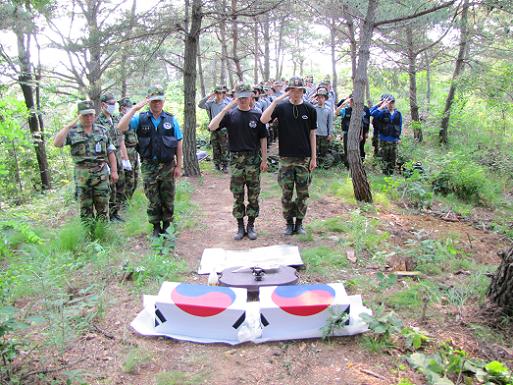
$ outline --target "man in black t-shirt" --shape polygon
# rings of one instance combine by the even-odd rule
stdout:
[[[220,127],[226,127],[228,131],[229,148],[231,152],[230,170],[231,174],[230,189],[234,197],[233,214],[239,226],[233,239],[240,240],[247,234],[249,239],[255,240],[257,235],[254,225],[255,220],[259,213],[260,173],[267,171],[267,130],[264,124],[260,121],[261,113],[251,108],[250,101],[252,94],[252,87],[246,84],[237,86],[235,98],[231,103],[226,106],[213,118],[208,127],[212,132]],[[248,203],[246,207],[244,200],[244,187],[246,187]],[[248,216],[246,232],[244,228],[244,215]]]
[[[317,167],[316,154],[316,140],[317,114],[315,109],[310,103],[304,102],[303,97],[305,90],[302,79],[298,77],[292,77],[289,82],[286,93],[275,99],[262,115],[261,120],[263,124],[277,118],[280,127],[279,134],[279,144],[280,166],[278,181],[282,189],[282,198],[283,214],[287,224],[284,235],[305,234],[302,223],[307,211],[307,200],[309,196],[308,188],[311,181],[311,172]],[[294,186],[296,190],[296,200],[292,201]],[[286,96],[290,99],[285,101]]]

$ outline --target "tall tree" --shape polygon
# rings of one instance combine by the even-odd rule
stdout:
[[[441,128],[439,134],[440,142],[443,144],[447,144],[448,140],[448,129],[451,110],[458,81],[464,69],[464,64],[469,42],[469,33],[468,16],[469,2],[468,0],[464,0],[460,22],[460,38],[459,49],[453,74],[449,91],[446,99],[443,117],[441,123]]]
[[[46,152],[44,130],[44,125],[39,98],[40,92],[41,69],[39,64],[37,74],[35,71],[35,67],[32,61],[32,42],[36,39],[38,19],[43,15],[49,15],[49,9],[52,1],[43,1],[37,2],[33,5],[30,1],[23,2],[11,1],[0,5],[2,14],[7,14],[8,18],[3,20],[0,25],[1,29],[7,29],[12,31],[16,34],[18,60],[16,64],[2,48],[0,53],[8,63],[21,88],[26,106],[29,111],[28,123],[38,164],[39,174],[42,189],[47,190],[51,188],[51,179]]]

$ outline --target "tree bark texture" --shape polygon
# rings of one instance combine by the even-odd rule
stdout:
[[[198,72],[200,83],[200,90],[202,98],[204,98],[206,95],[206,90],[204,78],[203,68],[202,64],[201,53],[198,53],[197,58]],[[199,46],[198,49],[199,51]]]
[[[431,60],[428,49],[424,53],[425,58],[426,78],[426,111],[429,115],[430,110],[431,96],[431,66],[430,68]]]
[[[505,314],[513,316],[513,245],[509,250],[505,250],[500,254],[502,261],[491,282],[488,292],[488,297],[492,302],[503,310]]]
[[[360,34],[360,45],[358,55],[358,63],[355,76],[355,86],[353,92],[354,107],[348,134],[348,158],[355,197],[357,201],[372,203],[372,194],[365,170],[362,163],[359,150],[359,145],[362,132],[362,116],[364,109],[364,97],[367,78],[367,68],[370,54],[369,50],[372,38],[378,0],[369,0],[367,12]]]
[[[349,39],[350,46],[351,68],[352,69],[351,74],[352,84],[354,90],[355,84],[355,80],[357,64],[357,43],[355,33],[354,23],[352,15],[344,8],[343,14],[346,21],[347,35]]]
[[[235,66],[235,70],[239,82],[243,82],[243,74],[240,57],[238,55],[238,51],[239,35],[238,31],[237,10],[237,0],[231,0],[231,8],[232,16],[231,14],[232,23],[231,28],[232,26],[232,59]]]
[[[414,140],[419,143],[423,141],[423,136],[419,113],[419,108],[417,102],[417,86],[416,77],[417,71],[416,66],[417,54],[415,51],[413,41],[413,33],[412,28],[409,24],[406,28],[407,54],[408,60],[409,91],[410,114],[411,116],[411,124],[414,134]]]
[[[130,45],[132,44],[129,40],[133,30],[135,22],[135,17],[137,2],[137,0],[133,0],[130,14],[129,23],[127,34],[127,42],[124,46],[123,52],[121,58],[120,68],[121,98],[127,97],[128,89],[127,83],[128,81],[128,62]]]
[[[265,81],[270,80],[270,32],[269,13],[264,14],[263,28],[264,50],[264,71],[263,76]]]
[[[18,56],[20,63],[20,69],[18,77],[18,81],[23,93],[25,105],[30,113],[28,120],[29,127],[31,134],[34,148],[36,155],[40,177],[42,190],[47,190],[51,188],[51,179],[49,171],[42,122],[42,118],[39,110],[35,103],[34,96],[34,84],[33,67],[31,62],[30,47],[30,34],[26,34],[20,30],[16,31],[18,51]]]
[[[333,16],[330,19],[330,49],[331,53],[332,73],[332,89],[335,94],[335,100],[339,101],[338,100],[338,94],[337,90],[338,86],[337,63],[336,52],[336,41],[337,33],[336,24],[337,20]]]
[[[254,78],[254,84],[258,84],[259,80],[258,71],[259,71],[258,67],[259,61],[259,34],[258,30],[259,26],[258,20],[259,19],[255,18],[254,27]]]
[[[184,140],[183,146],[184,166],[184,176],[200,176],[199,164],[196,155],[196,78],[197,74],[196,67],[198,52],[200,31],[203,16],[202,9],[202,0],[192,0],[192,7],[190,15],[190,26],[185,36],[184,57]]]
[[[468,0],[465,0],[463,4],[460,26],[460,37],[459,50],[451,82],[451,84],[445,105],[444,112],[441,124],[441,128],[439,134],[440,142],[445,145],[448,141],[448,129],[451,109],[453,102],[458,80],[464,68],[464,62],[467,50],[469,36],[468,19],[468,12],[469,4]]]

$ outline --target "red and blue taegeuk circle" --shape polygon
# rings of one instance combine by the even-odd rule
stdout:
[[[332,304],[335,298],[336,294],[335,290],[331,286],[324,284],[315,284],[311,285],[283,286],[276,287],[271,296],[272,301],[284,311],[290,314],[298,316],[311,316],[322,312]]]
[[[177,307],[188,314],[201,317],[208,317],[218,315],[229,307],[235,300],[236,296],[234,291],[227,287],[206,286],[202,285],[182,284],[178,284],[171,293],[171,298]]]

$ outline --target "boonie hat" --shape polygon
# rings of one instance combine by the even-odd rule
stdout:
[[[120,107],[132,107],[134,103],[127,97],[126,97],[119,100],[118,103]]]
[[[241,84],[236,87],[235,92],[236,97],[239,98],[251,97],[253,96],[252,87],[248,84]]]
[[[289,80],[287,88],[284,90],[287,91],[293,88],[298,89],[302,89],[304,93],[305,92],[306,92],[302,78],[301,78],[297,76],[294,76]]]
[[[227,91],[221,86],[217,86],[215,87],[213,92],[216,93],[222,93]]]
[[[76,103],[78,104],[77,105],[77,109],[79,114],[82,115],[92,114],[96,114],[93,101],[87,100]]]
[[[157,85],[156,85],[149,88],[148,91],[147,97],[149,98],[149,101],[158,100],[165,100],[165,95],[164,90],[161,86]]]

